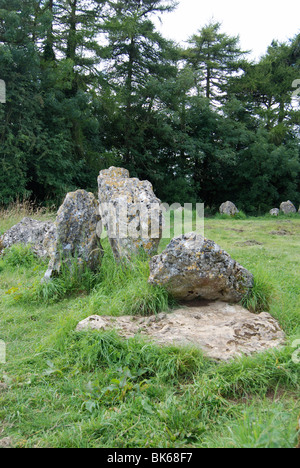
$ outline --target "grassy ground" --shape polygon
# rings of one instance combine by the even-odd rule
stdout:
[[[300,410],[299,393],[300,364],[295,358],[295,340],[300,338],[300,216],[291,217],[246,219],[234,220],[220,217],[205,220],[205,235],[219,244],[256,276],[258,290],[270,292],[270,312],[280,323],[288,336],[285,348],[220,364],[213,362],[194,349],[160,348],[137,338],[126,341],[119,338],[115,333],[74,332],[77,322],[92,314],[147,314],[169,309],[173,304],[164,290],[147,285],[148,263],[138,258],[128,270],[115,265],[106,241],[102,269],[96,274],[86,274],[71,279],[66,275],[49,286],[40,286],[40,279],[46,267],[23,248],[14,249],[0,261],[0,337],[7,345],[7,363],[0,365],[0,438],[9,437],[14,447],[185,447],[294,447],[298,444],[297,421]],[[28,211],[28,207],[1,214],[0,234],[19,221]],[[50,218],[48,213],[29,214],[38,219]],[[168,241],[164,239],[160,245],[162,250]]]

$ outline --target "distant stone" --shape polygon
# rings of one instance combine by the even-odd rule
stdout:
[[[219,209],[220,213],[221,214],[225,214],[230,216],[234,216],[235,214],[239,213],[239,211],[235,205],[235,204],[230,201],[227,201],[221,205]]]
[[[278,208],[274,208],[270,210],[269,214],[273,216],[279,216],[280,210]]]
[[[242,355],[249,355],[284,345],[285,335],[276,320],[268,313],[253,314],[239,305],[229,305],[223,302],[197,302],[168,314],[164,313],[148,317],[120,316],[122,317],[100,316],[96,315],[89,317],[78,324],[76,331],[94,330],[107,331],[114,329],[124,338],[129,339],[138,335],[151,340],[156,344],[162,346],[193,346],[201,350],[206,356],[216,360],[227,361]]]
[[[282,202],[280,206],[280,211],[281,211],[285,214],[296,213],[297,211],[295,207],[291,201],[286,201],[288,202]]]
[[[54,238],[55,234],[55,225],[51,222],[44,222],[25,217],[22,221],[10,229],[1,236],[0,241],[2,248],[8,248],[16,244],[22,244],[29,245],[37,256],[42,258],[50,256],[50,246],[46,240],[47,239]]]
[[[129,173],[126,169],[120,168],[112,167],[108,169],[101,171],[98,180],[99,191],[100,213],[114,254],[117,259],[128,258],[139,253],[141,249],[150,256],[156,253],[162,235],[163,217],[161,202],[155,195],[151,183],[147,181],[141,181],[136,178],[130,178]]]
[[[149,283],[165,287],[171,295],[180,300],[191,300],[198,298],[212,300],[217,300],[234,303],[239,302],[243,297],[253,286],[253,275],[234,260],[214,242],[205,238],[198,234],[194,233],[190,233],[174,238],[167,247],[160,255],[153,257],[150,261],[150,274]]]
[[[99,205],[94,195],[83,190],[79,190],[75,192],[68,193],[64,201],[57,214],[55,224],[56,230],[54,242],[48,242],[51,246],[50,259],[49,266],[44,278],[46,280],[50,279],[55,273],[60,273],[62,262],[66,262],[71,268],[72,262],[76,262],[79,267],[85,265],[92,270],[96,270],[99,266],[103,252],[100,240],[97,234],[97,229],[101,220],[99,212]]]

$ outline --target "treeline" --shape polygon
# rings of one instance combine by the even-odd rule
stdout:
[[[264,212],[287,199],[300,204],[299,97],[293,85],[300,76],[300,34],[285,43],[273,42],[258,63],[252,63],[246,51],[241,50],[238,38],[223,33],[220,24],[210,23],[191,37],[184,48],[164,38],[154,27],[154,15],[166,14],[174,8],[173,1],[165,0],[0,0],[0,78],[7,83],[7,103],[0,106],[0,204],[7,204],[18,198],[28,197],[42,203],[60,203],[66,192],[79,188],[95,191],[98,171],[113,165],[127,167],[132,176],[150,180],[158,196],[165,202],[203,202],[212,209],[229,198],[248,213]]]

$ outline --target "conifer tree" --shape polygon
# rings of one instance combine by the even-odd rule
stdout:
[[[239,37],[231,37],[224,33],[220,32],[221,23],[210,23],[189,39],[190,46],[184,53],[185,59],[194,71],[195,82],[195,86],[199,95],[203,95],[203,89],[206,99],[220,101],[226,91],[226,85],[228,78],[234,74],[240,69],[243,57],[246,52],[242,51],[239,45]]]

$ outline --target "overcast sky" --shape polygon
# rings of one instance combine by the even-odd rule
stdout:
[[[162,17],[162,24],[157,23],[158,28],[164,37],[180,42],[185,41],[211,20],[222,23],[222,31],[232,36],[240,36],[241,47],[245,50],[252,50],[251,58],[257,59],[266,52],[268,46],[274,38],[284,42],[300,32],[300,0],[252,0],[247,2],[240,0],[179,0],[179,5],[173,13],[165,13]]]

